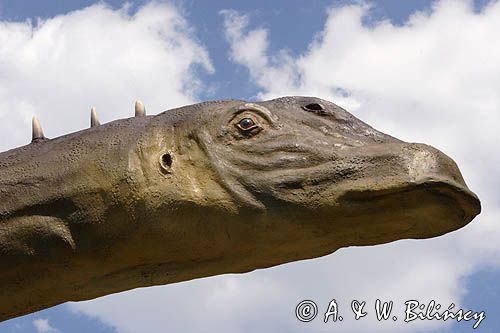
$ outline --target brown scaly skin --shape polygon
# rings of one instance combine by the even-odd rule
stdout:
[[[463,227],[480,212],[480,201],[467,187],[455,163],[441,152],[427,145],[407,143],[377,131],[331,102],[309,97],[287,97],[269,101],[255,103],[233,100],[203,103],[167,111],[155,116],[140,116],[99,125],[93,111],[93,128],[50,140],[39,137],[33,143],[0,154],[0,321],[69,301],[85,300],[133,288],[164,284],[231,272],[244,272],[298,260],[326,255],[342,247],[380,244],[401,239],[435,237]],[[37,124],[34,131],[42,133]]]

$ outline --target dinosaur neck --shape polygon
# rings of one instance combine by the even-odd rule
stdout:
[[[131,121],[111,124],[76,133],[51,140],[38,140],[26,146],[0,154],[0,268],[3,272],[0,282],[3,291],[0,300],[0,320],[59,303],[66,298],[73,299],[82,283],[97,278],[101,278],[111,271],[120,269],[120,263],[113,264],[113,255],[110,251],[115,243],[129,236],[133,229],[134,208],[131,200],[122,199],[137,186],[136,180],[129,173],[129,160],[133,158],[135,141],[140,131],[133,131]]]

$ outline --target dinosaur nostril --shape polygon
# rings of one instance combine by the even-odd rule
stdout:
[[[304,106],[303,107],[304,110],[309,111],[316,112],[323,111],[324,109],[324,108],[321,104],[317,103],[311,103]]]

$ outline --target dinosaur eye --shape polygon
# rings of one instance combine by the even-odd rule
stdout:
[[[246,117],[248,118],[244,118],[239,121],[236,126],[240,129],[244,131],[248,131],[256,127],[257,127],[253,119]]]

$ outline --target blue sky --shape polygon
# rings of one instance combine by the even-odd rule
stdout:
[[[217,99],[229,96],[248,99],[254,97],[258,90],[248,79],[248,74],[245,68],[228,62],[228,50],[229,46],[223,37],[223,26],[219,11],[225,9],[232,9],[251,14],[253,19],[252,25],[266,27],[273,31],[270,37],[270,44],[273,49],[288,49],[294,54],[299,54],[305,50],[313,37],[321,30],[326,19],[326,8],[333,6],[338,6],[355,1],[295,1],[291,3],[285,0],[273,1],[209,1],[180,0],[173,2],[182,8],[191,24],[196,30],[196,35],[208,50],[217,70],[216,75],[205,75],[203,79],[221,88],[208,94],[202,94],[199,99]],[[76,10],[93,4],[98,1],[54,1],[2,1],[2,9],[0,13],[2,20],[22,20],[39,17],[46,18]],[[396,24],[402,24],[414,10],[427,10],[433,1],[426,0],[411,2],[393,0],[375,1],[369,20],[389,19]],[[121,7],[125,1],[106,1],[106,3],[115,8]],[[132,6],[132,12],[142,5],[145,1],[128,1]],[[475,2],[480,6],[485,0]]]
[[[350,281],[363,281],[367,297],[388,295],[436,297],[445,302],[459,303],[465,309],[484,310],[487,317],[476,332],[496,332],[500,331],[500,294],[499,231],[498,177],[493,176],[500,165],[492,151],[498,151],[498,130],[500,91],[497,78],[500,68],[491,58],[500,52],[488,35],[498,21],[496,1],[373,1],[368,8],[355,1],[178,1],[168,2],[171,6],[159,9],[174,12],[186,21],[180,32],[167,30],[178,41],[186,42],[185,48],[175,48],[167,55],[153,46],[146,51],[157,54],[159,59],[171,59],[180,70],[169,72],[168,64],[156,73],[155,66],[137,74],[131,87],[116,89],[110,75],[100,77],[104,83],[87,88],[88,81],[75,79],[80,60],[70,61],[65,70],[58,74],[48,73],[47,82],[19,71],[2,68],[2,62],[15,65],[24,61],[13,51],[0,54],[0,87],[11,93],[14,104],[0,104],[5,109],[16,109],[17,105],[29,105],[17,112],[8,136],[1,145],[2,151],[20,145],[30,133],[22,131],[33,111],[32,105],[43,106],[42,100],[61,100],[61,110],[40,111],[46,120],[58,114],[62,122],[47,125],[48,132],[54,137],[85,126],[87,103],[96,103],[107,121],[124,116],[122,104],[111,100],[124,96],[132,101],[136,92],[155,113],[169,107],[199,100],[234,98],[253,100],[285,94],[312,94],[335,101],[377,128],[406,140],[430,143],[445,151],[457,160],[469,185],[483,200],[483,214],[473,224],[451,235],[425,241],[406,241],[370,248],[343,249],[327,257],[247,274],[212,278],[161,287],[154,297],[152,290],[127,293],[75,306],[62,305],[1,323],[0,332],[140,332],[168,332],[162,323],[171,323],[174,331],[186,323],[186,331],[197,331],[196,321],[205,322],[209,330],[221,331],[215,320],[227,322],[230,331],[247,332],[269,330],[294,332],[312,328],[333,329],[323,325],[311,327],[298,326],[288,314],[295,305],[285,294],[297,297],[335,295],[344,300],[360,296]],[[84,11],[96,1],[18,1],[0,0],[0,20],[8,24],[39,18],[49,21],[58,15],[78,27],[102,12],[110,18],[125,4],[120,1],[106,1],[108,12],[100,6],[93,12]],[[471,324],[465,322],[448,324],[433,322],[428,325],[392,327],[399,332],[472,332]],[[215,314],[214,308],[191,318],[188,310],[197,309],[198,297],[222,297],[229,305]],[[50,89],[70,85],[77,81],[92,100],[82,101]],[[139,309],[123,302],[159,305],[150,317],[136,314]],[[132,16],[139,12],[145,20],[154,14],[140,12],[148,2],[132,1],[126,15]],[[20,85],[36,89],[46,85],[47,91],[17,96],[12,77]],[[308,285],[308,278],[317,286],[330,282],[343,287],[343,294],[333,286],[295,291]],[[94,62],[103,68],[119,56],[121,48],[116,48],[116,54]],[[273,299],[267,303],[244,293],[245,289]],[[186,311],[177,310],[173,297],[182,298]],[[330,63],[331,56],[332,70],[316,70],[315,64]],[[357,270],[373,277],[360,280],[351,277]],[[105,21],[97,20],[97,31],[111,29]],[[410,257],[415,263],[399,261],[397,253]],[[233,22],[221,10],[233,10]],[[73,113],[63,111],[73,105],[81,111]],[[417,10],[425,14],[409,23]],[[458,21],[468,28],[463,31],[453,24]],[[79,29],[59,30],[68,36]],[[41,61],[37,73],[50,66]],[[72,16],[72,11],[82,10],[82,17]],[[183,63],[176,52],[188,55]],[[218,289],[221,293],[214,296],[207,291]],[[492,131],[483,131],[485,126],[493,127]],[[95,48],[102,47],[97,37]],[[346,58],[334,58],[342,52]],[[435,39],[440,33],[448,37]],[[131,78],[124,73],[123,82]],[[388,70],[379,70],[383,63]],[[405,53],[414,46],[415,52]],[[359,325],[351,329],[362,331]],[[470,105],[479,107],[472,112]]]

